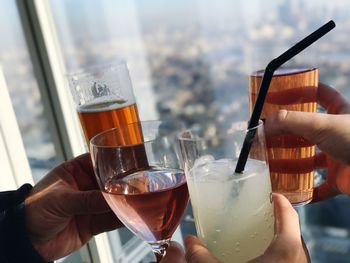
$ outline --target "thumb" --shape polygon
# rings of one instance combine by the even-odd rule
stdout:
[[[316,132],[324,129],[328,124],[329,115],[320,113],[304,112],[291,111],[283,110],[278,111],[269,115],[265,122],[265,131],[267,137],[279,135],[284,134],[290,134],[302,136],[307,139],[314,143],[317,143],[318,139]]]
[[[185,240],[186,255],[186,259],[188,263],[219,263],[220,261],[214,257],[198,238],[197,238],[193,236],[188,236]]]
[[[327,181],[318,186],[313,189],[313,193],[312,202],[318,202],[323,200],[328,199],[337,195],[340,193],[339,189],[334,185],[330,183],[328,182],[330,181]]]
[[[70,215],[96,214],[104,213],[110,211],[110,209],[104,198],[102,194],[99,190],[92,190],[88,191],[76,191],[66,194],[66,198],[62,198],[62,202],[63,208],[69,216]]]
[[[293,239],[300,240],[300,236],[299,217],[297,213],[290,203],[287,198],[280,194],[275,194],[274,192],[273,197],[274,205],[275,213],[274,211],[275,217],[275,230],[277,237],[288,237],[289,239]]]
[[[284,262],[311,262],[309,254],[300,232],[299,216],[296,211],[286,197],[280,194],[273,194],[273,197],[275,209],[276,231],[276,237],[271,244],[265,253],[266,255],[270,254],[271,258],[275,258],[270,262],[283,262],[276,259],[282,256],[286,261]]]
[[[274,205],[275,209],[275,237],[267,249],[264,254],[248,262],[251,263],[257,263],[280,262],[308,262],[309,258],[307,250],[303,243],[300,232],[299,222],[299,218],[297,213],[287,199],[283,195],[277,194],[273,194]]]
[[[350,114],[339,115],[335,115],[319,113],[303,112],[280,110],[280,111],[272,114],[265,120],[265,128],[266,136],[268,137],[285,134],[299,135],[316,145],[324,152],[336,159],[344,163],[350,163],[350,146],[350,129],[346,129],[350,126]]]

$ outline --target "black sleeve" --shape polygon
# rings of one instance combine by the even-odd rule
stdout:
[[[45,262],[32,245],[27,232],[25,224],[25,217],[24,200],[32,188],[31,184],[25,184],[16,191],[0,192],[0,262],[5,263],[21,263],[25,262],[32,263],[40,263]]]

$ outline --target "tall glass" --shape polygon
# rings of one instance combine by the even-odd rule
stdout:
[[[198,127],[194,129],[182,132],[179,136],[181,153],[184,162],[184,166],[198,235],[212,253],[220,260],[227,263],[238,262],[245,262],[264,253],[274,235],[274,224],[273,207],[271,195],[271,188],[264,133],[262,121],[259,126],[252,128],[256,131],[251,150],[244,172],[240,174],[234,173],[241,147],[247,130],[244,124],[235,124],[228,128],[210,127]]]
[[[92,138],[90,142],[90,150],[96,177],[105,199],[111,208],[123,223],[127,227],[135,234],[149,243],[159,263],[165,253],[172,235],[179,224],[188,202],[188,193],[186,181],[175,142],[178,127],[157,121],[140,122],[122,126],[99,134]],[[129,140],[131,131],[142,131],[143,139],[141,143],[125,145],[125,141]]]
[[[273,192],[281,193],[286,196],[293,205],[304,205],[312,200],[314,180],[314,165],[315,145],[299,136],[287,135],[282,136],[274,137],[267,140],[270,171]],[[272,113],[284,109],[291,111],[299,111],[316,112],[317,108],[316,98],[318,82],[318,68],[283,68],[277,70],[272,79],[262,112],[261,118],[265,118]],[[264,71],[257,71],[252,74],[249,79],[249,91],[250,111],[252,111],[261,82]]]
[[[70,86],[77,109],[78,114],[87,144],[88,145],[91,138],[100,132],[123,125],[139,121],[139,117],[129,74],[125,61],[118,61],[114,63],[96,66],[87,68],[79,72],[73,73],[68,76]],[[141,141],[130,141],[134,143]]]

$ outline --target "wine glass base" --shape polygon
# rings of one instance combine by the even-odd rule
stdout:
[[[166,253],[166,249],[167,249],[170,243],[170,239],[171,238],[163,240],[154,242],[148,242],[148,243],[151,247],[153,252],[154,252],[157,262],[160,262],[163,257],[164,257]]]

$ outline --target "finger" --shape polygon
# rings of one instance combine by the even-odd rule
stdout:
[[[326,109],[328,113],[333,114],[341,114],[350,113],[348,112],[349,106],[349,104],[345,98],[336,90],[325,84],[320,82],[317,91],[317,99],[318,103]]]
[[[321,152],[317,153],[316,153],[314,157],[314,168],[327,168],[328,166],[327,155],[325,153]]]
[[[315,144],[311,142],[300,136],[285,134],[278,136],[273,136],[266,138],[266,146],[269,148],[288,148],[305,147],[309,147],[314,145]]]
[[[116,215],[112,212],[102,214],[94,215],[91,220],[91,234],[94,235],[108,231],[109,231],[122,227],[123,225]]]
[[[346,145],[350,145],[350,130],[345,128],[350,126],[350,114],[337,115],[317,113],[299,112],[280,110],[280,111],[272,114],[265,120],[265,128],[266,136],[269,137],[284,134],[289,134],[298,135],[303,137],[314,144],[318,145],[319,148],[337,160],[344,163],[350,164],[350,148]]]
[[[312,172],[314,169],[314,157],[308,157],[310,158],[289,159],[270,159],[269,162],[269,166],[270,172],[277,173],[283,173],[296,174],[300,173],[300,174]]]
[[[314,86],[302,86],[300,87],[292,88],[273,92],[273,91],[267,93],[265,100],[266,103],[268,103],[276,105],[286,105],[297,104],[315,102],[317,97],[317,88]]]
[[[335,196],[339,194],[340,193],[338,189],[335,186],[331,185],[327,182],[326,182],[313,189],[313,196],[312,203],[321,201]]]
[[[288,200],[283,195],[273,193],[273,198],[275,211],[275,237],[263,255],[248,262],[251,263],[258,263],[281,262],[306,262],[300,233],[299,219],[298,215]]]
[[[80,191],[81,190],[90,190],[97,189],[99,188],[97,183],[92,164],[90,155],[87,153],[85,153],[73,159],[62,164],[62,165],[75,180]]]
[[[69,215],[97,214],[111,211],[103,196],[101,192],[97,190],[92,190],[90,191],[77,191],[70,193],[66,194],[66,197],[61,199],[62,209]]]
[[[280,194],[273,193],[273,197],[275,212],[276,228],[276,232],[277,236],[286,236],[290,240],[300,240],[299,218],[297,213],[290,203],[287,198]]]
[[[318,132],[328,125],[328,115],[319,113],[303,112],[281,110],[277,112],[272,114],[266,119],[265,124],[265,132],[267,137],[285,134],[289,134],[298,135],[303,137],[308,140],[314,144],[317,144],[319,138],[316,136]]]
[[[166,254],[162,260],[161,259],[161,263],[186,263],[184,250],[183,249],[177,242],[172,241],[167,249]]]
[[[214,257],[209,251],[202,243],[199,239],[193,236],[188,236],[185,240],[186,255],[186,259],[188,263],[219,263],[219,260]]]
[[[270,159],[269,162],[269,168],[270,172],[277,173],[283,173],[296,174],[300,173],[300,174],[313,172],[312,171],[316,168],[327,168],[327,155],[322,152],[316,154],[312,157],[305,158],[283,159]]]

